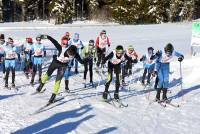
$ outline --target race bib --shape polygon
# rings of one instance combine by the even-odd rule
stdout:
[[[36,49],[35,54],[37,56],[42,55],[42,53],[41,49]]]
[[[162,63],[169,63],[172,58],[171,56],[169,57],[165,55],[165,56],[162,57],[161,62]]]

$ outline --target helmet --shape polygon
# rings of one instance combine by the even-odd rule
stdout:
[[[116,48],[116,52],[119,53],[123,53],[124,50],[122,45],[118,45]]]
[[[67,54],[70,56],[75,56],[77,52],[77,50],[76,46],[72,45],[67,49]]]
[[[94,45],[94,40],[90,39],[92,40],[89,40],[89,44]]]
[[[33,42],[32,38],[28,37],[27,39],[26,37],[26,41],[29,43],[33,43]]]
[[[171,55],[174,49],[173,45],[170,43],[168,43],[165,47],[164,49],[165,53],[170,53]]]
[[[100,34],[106,34],[106,30],[102,30]]]
[[[128,48],[129,51],[134,51],[134,49],[133,45],[129,45]]]
[[[5,40],[5,38],[4,34],[0,34],[0,40]]]

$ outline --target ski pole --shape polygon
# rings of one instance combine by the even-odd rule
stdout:
[[[180,61],[180,89],[182,96],[182,101],[184,101],[183,92],[182,79],[182,66]]]

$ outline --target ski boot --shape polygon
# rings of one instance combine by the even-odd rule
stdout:
[[[161,89],[157,89],[157,92],[155,100],[156,102],[160,102],[160,97]]]
[[[69,90],[68,83],[69,85],[69,80],[65,80],[65,90],[66,92],[70,92]]]
[[[114,93],[114,98],[115,100],[119,100],[119,93],[114,92],[116,93]]]
[[[108,92],[104,91],[103,94],[103,99],[106,100],[107,100],[108,94]]]
[[[41,84],[36,88],[36,92],[40,92],[42,89],[44,85],[43,83],[39,83]]]
[[[31,80],[30,84],[33,88],[34,84],[33,80]]]
[[[49,98],[48,104],[50,104],[54,103],[56,95],[56,94],[53,93],[51,96],[50,100]]]
[[[12,83],[12,88],[15,88],[15,83]]]
[[[94,87],[94,85],[93,81],[90,81],[90,86]]]
[[[162,100],[164,102],[168,102],[167,93],[167,89],[163,89],[163,93]]]
[[[3,87],[8,88],[8,84],[4,84],[6,85]]]

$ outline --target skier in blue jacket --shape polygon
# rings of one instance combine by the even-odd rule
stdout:
[[[37,70],[39,73],[39,82],[41,81],[42,69],[42,62],[43,56],[46,57],[46,51],[45,47],[41,42],[41,37],[40,35],[36,37],[36,41],[37,41],[33,46],[31,49],[31,50],[33,54],[33,69],[32,76],[30,84],[33,85],[35,77]]]
[[[163,92],[162,101],[167,101],[167,92],[169,81],[170,64],[171,61],[174,56],[178,57],[178,61],[181,62],[184,58],[184,56],[180,53],[174,50],[173,44],[169,43],[164,47],[164,50],[161,50],[156,53],[156,61],[154,75],[157,74],[158,78],[158,85],[156,97],[156,101],[160,101],[160,97],[161,89]]]
[[[28,76],[32,69],[32,51],[31,51],[33,44],[32,46],[33,43],[32,38],[28,37],[27,39],[26,37],[26,42],[23,46],[23,53],[22,53],[25,59],[25,61],[24,72],[27,78],[29,78],[29,76]]]
[[[82,48],[84,47],[82,42],[79,38],[79,34],[78,33],[74,33],[74,34],[73,38],[70,39],[68,45],[70,45],[68,46],[73,45],[77,47],[77,51],[80,55],[80,49],[84,49]],[[75,59],[74,58],[75,62],[75,73],[78,74],[78,61]]]
[[[147,50],[147,54],[143,55],[141,59],[139,60],[142,61],[143,61],[144,65],[144,70],[141,83],[143,84],[141,85],[145,85],[145,81],[146,75],[147,73],[147,85],[150,84],[150,79],[152,72],[153,74],[155,63],[155,62],[152,58],[151,60],[152,55],[153,57],[154,51],[153,47],[149,47]]]
[[[3,78],[5,78],[5,68],[4,55],[4,46],[6,45],[5,41],[5,37],[4,34],[0,34],[0,65],[3,71]]]
[[[12,38],[10,37],[9,36],[7,43],[6,41],[6,46],[4,47],[5,59],[5,72],[6,70],[5,79],[5,87],[8,88],[8,84],[9,74],[11,70],[12,72],[12,87],[15,87],[15,63],[16,65],[15,60],[17,56],[16,52],[17,50],[15,46],[14,47],[14,42]]]

